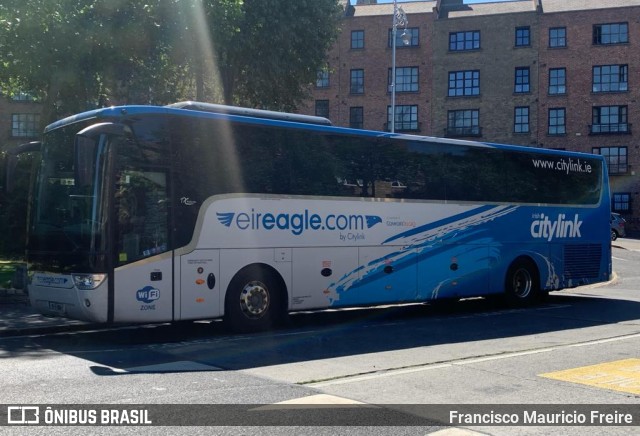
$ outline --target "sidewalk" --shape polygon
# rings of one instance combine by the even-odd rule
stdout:
[[[58,317],[50,317],[37,313],[31,308],[28,297],[22,290],[10,289],[0,289],[0,337],[41,334],[72,331],[81,329],[91,325],[85,322]]]
[[[35,312],[30,306],[29,299],[25,292],[21,290],[11,289],[0,289],[0,337],[41,334],[72,331],[86,328],[92,324],[86,322],[57,317],[53,317],[45,316]],[[613,247],[627,250],[640,252],[640,240],[629,238],[619,238],[611,243]]]
[[[619,238],[615,241],[612,241],[612,246],[614,247],[621,248],[626,250],[635,251],[640,251],[640,239],[630,238]]]

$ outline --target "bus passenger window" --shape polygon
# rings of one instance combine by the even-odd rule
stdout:
[[[168,247],[168,219],[166,174],[161,172],[146,172],[124,171],[120,176],[115,195],[117,218],[118,252],[118,263],[122,264],[153,255],[166,251]]]

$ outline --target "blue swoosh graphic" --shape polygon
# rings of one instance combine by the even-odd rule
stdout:
[[[382,222],[382,220],[379,216],[375,216],[367,215],[366,217],[367,227],[370,228],[377,224]]]
[[[464,219],[493,209],[496,206],[483,206],[478,208],[453,216],[415,228],[403,233],[398,234],[386,240],[382,243],[383,245],[395,240],[412,236],[418,234],[423,233],[436,228],[451,224]]]
[[[218,219],[220,223],[228,227],[230,227],[231,224],[235,215],[236,214],[232,212],[228,213],[218,213],[220,212],[216,213]]]
[[[494,205],[480,207],[402,233],[388,239],[383,244],[406,237],[402,247],[397,250],[345,274],[336,282],[329,286],[332,291],[329,297],[330,306],[338,303],[342,296],[347,296],[349,292],[373,282],[385,276],[383,270],[387,263],[392,263],[396,271],[400,272],[408,266],[421,262],[428,258],[437,258],[452,250],[456,252],[455,256],[470,255],[481,246],[489,247],[493,240],[488,230],[482,226],[501,217],[517,210],[518,206],[499,206]],[[487,252],[483,249],[474,256],[476,262],[483,260],[488,263]],[[445,273],[441,284],[432,291],[437,294],[439,287],[448,280]],[[448,265],[440,269],[435,267],[434,271],[447,271]],[[356,301],[363,302],[361,295]],[[465,250],[460,252],[461,247]]]

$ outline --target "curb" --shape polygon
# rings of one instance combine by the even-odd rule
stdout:
[[[26,327],[8,328],[0,331],[0,338],[27,336],[35,336],[48,334],[67,333],[71,333],[83,330],[104,328],[104,325],[92,324],[73,324],[69,325],[58,325],[35,327]]]
[[[12,289],[0,288],[0,304],[21,304],[30,305],[29,296],[24,291],[16,289]]]
[[[0,338],[13,337],[29,335],[51,334],[77,331],[87,329],[101,328],[101,324],[91,323],[61,318],[49,317],[39,314],[31,309],[30,301],[28,295],[19,290],[8,289],[0,289],[0,318],[2,318],[3,312],[20,312],[19,316],[23,318],[31,317],[35,316],[40,317],[30,322],[26,321],[21,323],[14,323],[22,325],[9,325],[5,327],[0,322]],[[11,324],[17,317],[8,321]]]

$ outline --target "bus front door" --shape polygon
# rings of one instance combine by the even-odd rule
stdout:
[[[169,250],[169,238],[168,171],[129,169],[125,166],[115,175],[116,182],[114,198],[115,224],[115,261],[113,291],[114,322],[156,322],[173,320],[173,252]]]

